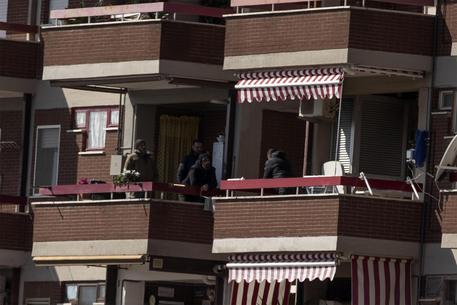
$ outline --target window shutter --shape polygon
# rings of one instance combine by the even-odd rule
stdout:
[[[341,106],[341,113],[339,135],[339,142],[337,159],[342,163],[344,170],[346,174],[352,172],[352,166],[353,144],[353,129],[352,125],[353,119],[353,111],[354,103],[352,99],[343,99]]]
[[[39,147],[42,148],[57,148],[59,145],[59,129],[57,128],[48,128],[44,129],[39,129]]]
[[[400,178],[403,173],[403,161],[404,155],[403,151],[404,141],[404,103],[400,100],[377,97],[368,97],[362,101],[362,105],[360,131],[360,147],[359,170],[367,174]]]

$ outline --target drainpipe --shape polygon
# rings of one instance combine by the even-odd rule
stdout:
[[[27,197],[27,187],[28,165],[29,154],[30,140],[30,127],[32,116],[32,94],[24,94],[24,105],[23,128],[22,151],[22,162],[21,171],[20,192],[20,196]],[[20,207],[22,213],[24,207]]]
[[[441,15],[441,0],[437,0],[436,7],[436,14],[434,20],[433,30],[432,61],[432,70],[430,82],[430,87],[428,95],[427,108],[427,115],[426,128],[429,133],[428,147],[426,164],[429,166],[434,166],[430,163],[431,159],[432,147],[430,139],[431,135],[430,129],[431,125],[431,116],[433,92],[436,68],[437,49],[439,41],[439,19]],[[420,248],[419,259],[420,267],[418,284],[417,295],[418,301],[422,295],[425,295],[424,261],[426,226],[432,202],[431,197],[426,195],[424,197],[424,201],[421,212],[420,235]],[[429,175],[425,174],[424,189],[431,193],[432,190],[427,190],[428,185],[431,178]],[[444,5],[447,0],[443,0]],[[431,185],[433,185],[431,180]]]
[[[227,106],[226,122],[225,139],[224,160],[225,168],[223,174],[223,178],[228,178],[232,177],[233,161],[234,140],[235,134],[234,136],[235,130],[235,119],[237,99],[237,91],[233,88],[229,90],[229,102]]]

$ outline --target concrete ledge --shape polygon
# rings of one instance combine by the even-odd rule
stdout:
[[[32,256],[76,256],[80,255],[82,256],[91,255],[95,256],[118,255],[124,255],[147,254],[148,244],[148,239],[140,239],[136,240],[99,240],[77,241],[38,242],[33,242]]]

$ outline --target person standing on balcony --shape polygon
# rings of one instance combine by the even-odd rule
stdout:
[[[195,139],[192,144],[191,152],[187,155],[183,157],[178,167],[176,180],[179,183],[185,184],[184,181],[188,176],[188,174],[191,168],[196,162],[203,151],[203,144],[201,140]]]
[[[191,168],[186,179],[185,178],[184,183],[188,185],[200,187],[200,191],[207,191],[213,189],[217,187],[217,181],[215,172],[215,168],[211,165],[211,161],[210,157],[208,153],[199,154],[199,158]],[[202,197],[190,196],[186,196],[186,200],[189,201],[202,202],[204,201]]]
[[[263,179],[274,178],[288,178],[292,176],[292,172],[290,163],[287,159],[285,153],[274,148],[270,148],[267,152],[267,160],[265,163]],[[288,193],[288,189],[284,188],[280,188],[276,191],[281,195]]]
[[[135,142],[135,149],[133,153],[129,154],[125,162],[124,166],[124,170],[136,170],[140,175],[138,180],[144,182],[147,181],[154,181],[155,175],[156,174],[155,167],[155,163],[151,153],[147,150],[146,141],[142,139],[137,139]]]

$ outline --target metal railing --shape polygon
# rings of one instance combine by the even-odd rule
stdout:
[[[435,14],[428,8],[436,6],[433,0],[340,0],[340,4],[337,4],[333,1],[327,3],[321,0],[231,0],[231,6],[235,8],[236,14],[256,13],[267,12],[277,12],[295,10],[331,9],[348,7],[350,6],[364,8],[382,8],[393,11],[407,12],[425,14]],[[395,8],[387,8],[392,5],[397,7]],[[420,11],[413,9],[417,7]]]
[[[415,183],[410,180],[406,181],[400,181],[380,179],[369,179],[362,173],[358,176],[311,176],[295,178],[261,179],[233,179],[221,181],[220,189],[225,192],[226,197],[233,197],[236,191],[242,192],[257,193],[261,196],[275,194],[272,190],[282,188],[295,189],[295,195],[306,194],[314,195],[318,193],[331,194],[366,194],[372,196],[377,194],[372,190],[378,190],[396,192],[404,192],[411,193],[416,199],[420,199],[417,189],[421,189],[423,185]],[[317,193],[313,191],[315,187],[320,188]],[[365,189],[358,193],[357,189]]]
[[[172,193],[181,195],[198,196],[209,197],[222,195],[223,193],[217,189],[206,191],[201,191],[199,187],[194,187],[181,184],[150,182],[137,182],[124,185],[116,185],[112,183],[88,184],[65,185],[43,186],[39,187],[39,195],[46,196],[63,196],[76,195],[78,200],[81,199],[82,195],[103,194],[110,194],[110,199],[114,198],[114,194],[119,193],[134,193],[145,192],[145,198],[147,198],[147,192],[157,192],[161,194],[161,198],[164,193]]]
[[[50,18],[55,25],[60,25],[65,20],[80,18],[87,19],[87,23],[91,23],[95,17],[100,17],[107,16],[108,21],[133,21],[141,18],[150,19],[166,19],[172,17],[176,21],[177,14],[189,16],[197,16],[218,18],[222,18],[224,14],[234,13],[232,8],[220,8],[208,7],[184,3],[162,2],[149,3],[124,5],[118,5],[97,7],[79,8],[59,10],[52,10],[50,13]],[[142,14],[148,14],[144,18]],[[154,17],[149,17],[150,13]]]

